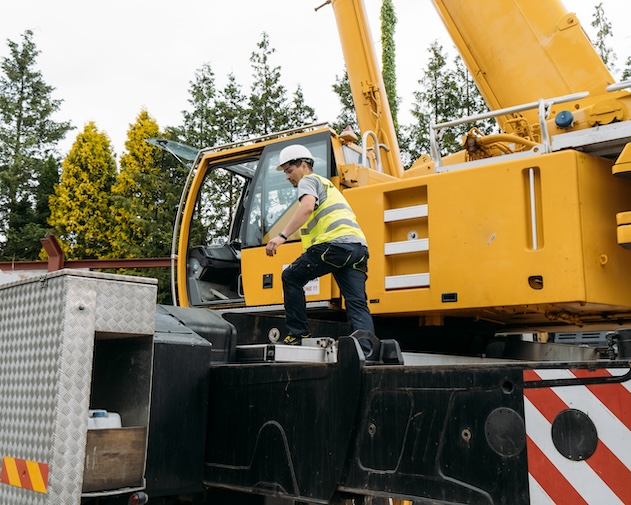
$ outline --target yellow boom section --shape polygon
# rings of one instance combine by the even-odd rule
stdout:
[[[530,0],[488,0],[475,2],[458,0],[433,0],[438,12],[490,109],[495,110],[537,101],[541,98],[550,98],[586,91],[593,97],[601,96],[606,93],[605,88],[615,81],[585,35],[575,14],[568,12],[559,0],[534,1]],[[536,111],[522,113],[532,123],[536,122]]]
[[[362,134],[373,131],[381,148],[381,160],[384,173],[400,178],[404,173],[396,134],[384,84],[377,61],[363,3],[359,0],[331,0],[334,11],[350,84],[358,122]]]

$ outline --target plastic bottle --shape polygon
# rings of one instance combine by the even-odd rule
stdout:
[[[108,412],[107,410],[99,409],[90,409],[89,412],[88,425],[88,429],[96,429],[119,428],[122,426],[120,415],[115,412]]]

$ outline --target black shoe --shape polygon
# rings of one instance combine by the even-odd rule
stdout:
[[[282,342],[286,345],[301,345],[302,341],[302,339],[307,338],[311,337],[310,336],[309,334],[298,337],[292,336],[293,335],[288,335]]]

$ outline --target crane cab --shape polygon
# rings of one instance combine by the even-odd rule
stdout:
[[[327,127],[290,136],[252,142],[232,148],[202,151],[194,168],[179,225],[179,238],[177,288],[179,303],[185,306],[208,307],[270,306],[282,304],[281,273],[302,251],[298,233],[294,234],[273,259],[265,255],[265,246],[269,239],[277,235],[290,218],[297,204],[297,190],[287,181],[284,173],[277,170],[280,150],[293,143],[302,143],[315,155],[314,172],[340,184],[340,166],[357,167],[362,154],[358,147],[343,140]],[[306,286],[308,302],[322,302],[326,305],[340,296],[338,290],[328,275]]]

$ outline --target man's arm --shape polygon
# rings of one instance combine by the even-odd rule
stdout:
[[[287,225],[283,229],[281,233],[287,237],[291,235],[303,226],[309,218],[315,207],[316,197],[306,193],[300,200],[299,206]],[[267,243],[266,252],[268,256],[273,256],[276,252],[276,248],[286,241],[280,235],[275,237],[274,237]]]

